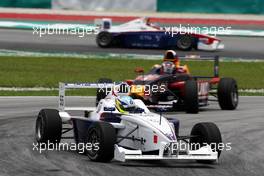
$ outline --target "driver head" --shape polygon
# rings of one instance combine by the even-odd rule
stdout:
[[[127,112],[131,111],[130,110],[135,108],[136,106],[134,101],[130,96],[124,95],[125,96],[120,96],[116,97],[115,104],[116,102],[116,107],[121,113],[129,111]]]
[[[175,73],[176,69],[176,68],[175,64],[169,61],[165,61],[167,62],[163,62],[161,66],[161,73],[164,74],[171,74]]]
[[[178,56],[176,52],[172,50],[167,50],[164,55],[163,62],[168,61],[173,62],[177,67],[179,64],[179,60]]]

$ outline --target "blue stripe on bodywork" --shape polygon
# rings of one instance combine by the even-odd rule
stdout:
[[[171,48],[176,47],[177,40],[178,40],[180,35],[175,35],[172,37],[171,35],[165,34],[165,31],[141,31],[143,32],[138,31],[136,32],[130,32],[112,33],[114,40],[119,41],[119,44],[124,47],[139,48]]]

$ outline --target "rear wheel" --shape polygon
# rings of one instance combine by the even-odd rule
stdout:
[[[231,78],[222,78],[219,83],[218,86],[217,92],[219,105],[220,105],[221,109],[226,110],[233,110],[237,108],[239,98],[238,97],[238,89],[237,84],[235,80]]]
[[[97,36],[96,39],[97,45],[103,48],[110,47],[113,39],[112,34],[106,31],[102,31],[104,32],[100,32]]]
[[[111,88],[99,88],[97,89],[96,98],[96,106],[97,106],[100,100],[103,99],[107,96],[107,92],[108,94],[110,90],[111,92]],[[114,82],[110,79],[106,78],[100,78],[98,81],[98,83],[112,83]]]
[[[193,44],[192,40],[192,36],[191,36],[187,34],[183,35],[180,35],[178,40],[177,41],[176,45],[178,49],[182,50],[187,51],[192,49],[192,42]]]
[[[87,132],[87,135],[85,143],[87,144],[88,143],[93,145],[91,146],[93,146],[91,150],[87,150],[86,154],[92,161],[107,162],[111,161],[113,159],[114,155],[114,146],[116,142],[116,133],[115,129],[110,123],[102,122],[94,122],[89,128]]]
[[[62,121],[59,115],[58,110],[52,109],[42,109],[39,113],[37,118],[36,123],[35,137],[37,141],[38,142],[43,143],[47,143],[48,141],[51,143],[59,143],[61,139],[62,131]]]
[[[221,151],[220,149],[219,151],[219,144],[222,143],[222,139],[221,134],[219,128],[213,123],[209,122],[205,122],[203,123],[199,123],[194,126],[191,131],[191,136],[193,136],[190,140],[191,149],[193,150],[197,150],[201,147],[206,145],[207,144],[211,146],[212,150],[218,152],[218,158],[220,157]],[[204,163],[212,163],[215,161],[209,160],[197,160],[197,162]]]
[[[197,82],[194,80],[187,80],[185,83],[184,101],[184,104],[186,113],[198,113],[199,111],[198,95],[198,91]]]

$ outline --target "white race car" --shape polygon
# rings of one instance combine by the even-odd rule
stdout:
[[[150,23],[150,18],[139,18],[120,25],[112,26],[112,20],[107,18],[105,19],[99,19],[94,22],[100,29],[98,34],[96,38],[96,42],[98,46],[103,48],[108,47],[140,48],[165,49],[169,49],[190,50],[194,49],[211,51],[220,50],[224,49],[224,45],[221,40],[221,39],[205,34],[200,31],[198,27],[190,30],[186,30],[186,28],[170,27],[162,27],[156,24]]]
[[[64,137],[61,135],[73,129],[74,138],[76,143],[93,144],[91,149],[86,151],[86,155],[93,161],[109,162],[113,159],[123,162],[127,160],[196,160],[200,162],[209,163],[217,162],[219,158],[221,151],[211,145],[216,146],[222,142],[221,134],[217,126],[213,123],[198,123],[192,129],[190,135],[184,136],[179,136],[179,120],[172,118],[171,119],[163,117],[161,112],[157,114],[150,111],[141,100],[132,98],[123,93],[116,92],[114,88],[105,98],[100,100],[97,107],[65,107],[65,93],[66,89],[77,88],[97,88],[103,86],[99,84],[81,83],[60,83],[59,100],[59,109],[42,109],[39,113],[36,122],[36,140],[40,143],[59,143]],[[83,111],[85,116],[75,116],[70,114],[71,111]],[[73,127],[65,127],[65,125]]]

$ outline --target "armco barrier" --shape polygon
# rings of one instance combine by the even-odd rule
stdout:
[[[157,11],[162,12],[171,12],[204,13],[223,13],[244,14],[264,14],[264,0],[238,0],[240,1],[234,0],[235,1],[227,0],[175,0],[157,0]]]
[[[0,0],[0,7],[9,7],[26,8],[51,8],[51,0]]]

